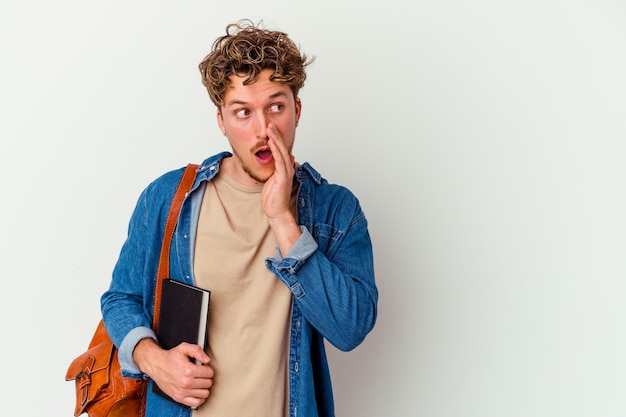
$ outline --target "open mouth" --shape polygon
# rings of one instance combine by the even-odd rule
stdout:
[[[272,154],[271,150],[267,149],[261,149],[255,153],[255,155],[259,161],[263,162],[267,162],[271,160]]]

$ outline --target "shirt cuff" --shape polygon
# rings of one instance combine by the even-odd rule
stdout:
[[[147,327],[136,327],[127,334],[120,345],[118,353],[118,360],[124,376],[131,376],[139,378],[143,376],[143,374],[134,361],[133,354],[135,348],[139,341],[146,338],[150,338],[157,341],[156,335],[152,329]]]
[[[302,234],[288,253],[284,259],[277,247],[274,261],[279,263],[280,262],[287,258],[292,258],[300,262],[306,259],[317,250],[318,244],[305,226],[299,226]]]

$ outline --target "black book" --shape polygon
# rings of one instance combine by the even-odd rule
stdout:
[[[205,350],[208,338],[206,333],[209,315],[209,309],[210,291],[170,279],[163,279],[157,337],[161,346],[165,349],[171,349],[183,342],[200,345]],[[153,382],[153,392],[175,402]]]

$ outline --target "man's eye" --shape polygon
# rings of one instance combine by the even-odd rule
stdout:
[[[249,115],[249,111],[246,109],[240,109],[235,112],[235,116],[238,118],[244,118],[248,116]]]
[[[271,105],[269,109],[270,112],[277,112],[281,111],[284,107],[283,104],[279,103],[275,103]]]

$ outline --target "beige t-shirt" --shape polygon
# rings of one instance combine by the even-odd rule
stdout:
[[[219,173],[214,180],[208,182],[200,211],[194,259],[194,270],[197,286],[211,291],[207,351],[215,374],[209,398],[199,409],[193,411],[193,417],[248,417],[288,415],[288,350],[291,303],[291,291],[265,267],[264,259],[275,255],[276,240],[261,206],[261,186],[243,186],[224,173]]]

